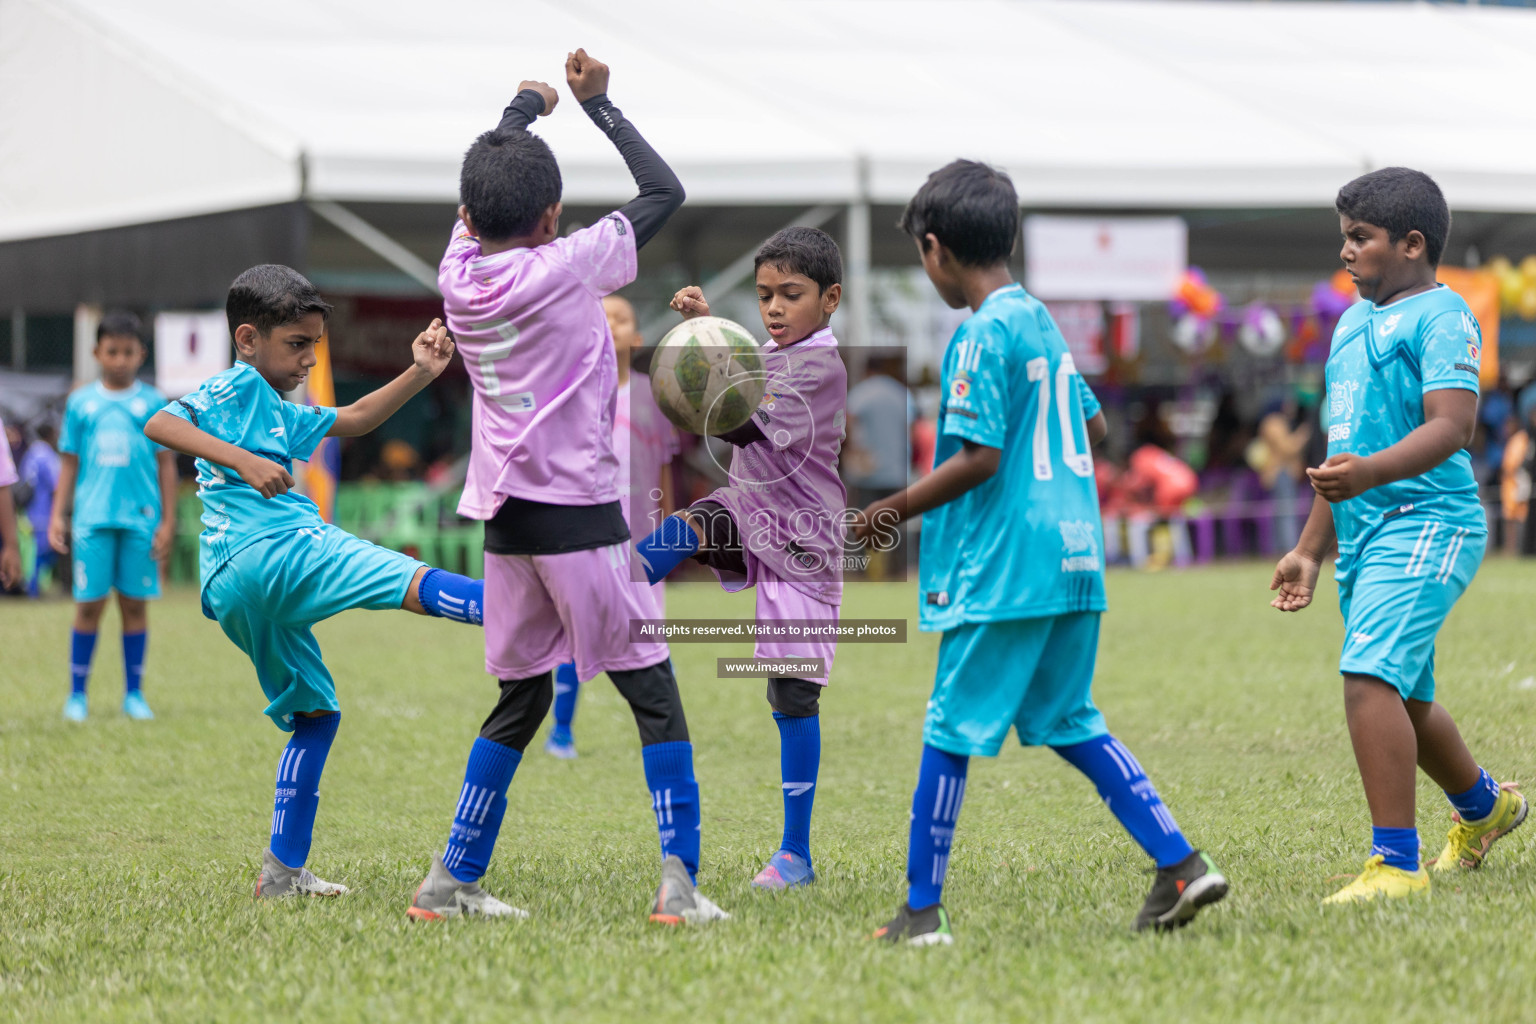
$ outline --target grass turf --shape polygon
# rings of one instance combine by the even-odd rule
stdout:
[[[135,724],[119,715],[121,662],[111,614],[98,649],[89,723],[63,723],[69,605],[0,603],[0,1016],[30,1020],[301,1020],[530,1019],[1198,1021],[1438,1021],[1456,1012],[1483,1021],[1531,1019],[1536,979],[1528,959],[1536,901],[1536,825],[1501,842],[1485,870],[1437,882],[1427,899],[1324,911],[1317,902],[1363,862],[1370,827],[1344,729],[1335,660],[1342,633],[1329,586],[1318,607],[1287,617],[1266,607],[1268,566],[1253,564],[1156,575],[1113,573],[1095,694],[1113,729],[1141,759],[1191,840],[1211,851],[1234,885],[1231,896],[1175,936],[1133,935],[1126,929],[1150,883],[1146,863],[1080,776],[1048,752],[1008,747],[996,762],[973,765],[946,892],[959,942],[951,949],[893,949],[864,939],[902,900],[907,815],[937,639],[914,631],[907,645],[844,645],[824,708],[824,750],[813,839],[819,882],[809,891],[767,896],[747,884],[778,841],[780,813],[777,739],[759,681],[716,680],[714,658],[747,648],[674,645],[694,738],[704,813],[704,888],[734,919],[696,932],[659,929],[644,918],[657,876],[655,836],[629,711],[603,679],[587,687],[576,722],[580,759],[558,763],[533,743],[519,772],[486,888],[532,912],[529,922],[409,923],[403,910],[447,830],[469,744],[495,693],[481,669],[479,632],[402,613],[350,613],[317,627],[345,712],[325,778],[311,866],[355,889],[345,900],[253,904],[250,893],[270,820],[272,776],[284,737],[266,722],[251,667],[183,590],[154,605],[147,693],[160,718]],[[1528,622],[1536,585],[1529,563],[1487,563],[1440,638],[1439,689],[1477,756],[1501,779],[1527,779],[1536,758],[1536,657]],[[750,616],[750,599],[698,584],[671,588],[668,609],[675,616]],[[911,615],[913,586],[850,585],[844,617]],[[1449,822],[1445,800],[1423,779],[1418,824],[1432,857]]]

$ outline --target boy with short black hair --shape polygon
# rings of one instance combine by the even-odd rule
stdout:
[[[1433,869],[1442,872],[1480,867],[1493,842],[1524,822],[1529,806],[1512,782],[1501,785],[1472,757],[1448,711],[1435,700],[1434,649],[1437,632],[1483,560],[1487,528],[1467,450],[1476,426],[1481,346],[1480,325],[1460,296],[1436,281],[1436,269],[1450,231],[1451,213],[1437,184],[1423,172],[1390,166],[1346,183],[1335,198],[1343,242],[1340,255],[1362,299],[1344,313],[1336,327],[1325,375],[1328,399],[1328,457],[1321,467],[1307,471],[1317,495],[1299,543],[1277,563],[1269,589],[1279,592],[1270,604],[1282,611],[1298,611],[1311,603],[1322,562],[1337,550],[1336,579],[1346,632],[1341,661],[1347,723],[1373,823],[1372,852],[1359,876],[1323,902],[1341,904],[1408,895],[1428,889],[1415,820],[1416,764],[1442,788],[1453,807],[1453,826]]]
[[[225,309],[238,358],[234,365],[153,415],[144,430],[153,441],[196,458],[204,527],[199,543],[202,609],[253,662],[274,725],[292,735],[279,762],[269,844],[256,882],[256,898],[344,895],[348,887],[318,878],[307,868],[321,774],[341,717],[335,687],[312,631],[313,624],[352,608],[405,610],[478,625],[484,585],[361,540],[323,521],[314,502],[293,491],[292,461],[309,458],[325,436],[359,436],[375,429],[442,372],[455,347],[437,319],[413,343],[413,366],[385,386],[340,409],[287,403],[281,395],[301,385],[312,367],[331,307],[302,275],[283,265],[260,265],[241,273],[230,287]]]
[[[847,373],[828,322],[840,303],[842,263],[835,241],[819,228],[791,227],[776,233],[759,248],[754,261],[759,310],[770,339],[762,348],[766,393],[750,420],[720,437],[735,446],[726,485],[664,522],[636,545],[648,578],[655,584],[689,556],[711,567],[727,592],[756,587],[756,620],[767,623],[795,620],[836,624],[842,594],[842,537],[847,495],[837,467],[846,428]],[[758,639],[753,655],[759,660],[820,659],[822,672],[812,678],[770,676],[766,696],[781,738],[781,779],[784,825],[780,846],[752,881],[755,888],[782,891],[815,881],[809,838],[820,759],[819,701],[837,652],[834,635],[811,642]],[[709,315],[708,302],[696,285],[676,293],[671,306],[687,318]]]
[[[973,310],[945,351],[935,470],[903,491],[869,505],[854,532],[860,536],[915,515],[924,514],[920,563],[920,628],[942,632],[935,686],[927,710],[922,761],[911,812],[907,899],[895,918],[874,933],[879,939],[923,945],[952,943],[949,915],[940,901],[971,755],[996,756],[1011,727],[1022,745],[1047,745],[1091,779],[1110,810],[1156,863],[1156,879],[1133,927],[1167,929],[1185,925],[1203,907],[1224,897],[1228,885],[1207,856],[1189,845],[1135,757],[1111,735],[1091,697],[1100,615],[1105,609],[1101,526],[1090,446],[1107,432],[1100,405],[1077,372],[1063,338],[1044,306],[1014,282],[1007,266],[1019,225],[1019,202],[1009,177],[983,164],[960,159],[933,173],[907,206],[899,226],[916,241],[926,273],[948,306]]]
[[[48,530],[48,543],[60,554],[72,553],[75,611],[71,641],[71,692],[62,713],[68,721],[84,721],[88,713],[87,682],[101,619],[109,593],[116,589],[121,616],[125,679],[124,714],[134,720],[154,718],[141,690],[147,644],[147,601],[160,597],[160,566],[174,538],[177,474],[173,454],[152,444],[143,433],[144,425],[166,400],[158,390],[135,378],[147,355],[140,322],[132,313],[117,311],[106,314],[98,326],[93,353],[101,367],[101,379],[74,391],[67,401],[60,447],[61,463]]]
[[[651,613],[631,579],[629,533],[619,499],[613,440],[617,366],[601,298],[635,279],[637,250],[654,236],[685,198],[679,180],[607,97],[608,67],[579,49],[566,57],[566,81],[583,110],[617,147],[640,190],[635,200],[580,230],[561,236],[561,177],[554,155],[527,125],[554,110],[559,95],[544,82],[523,81],[497,128],[476,138],[461,167],[459,217],[438,272],[445,308],[473,382],[473,437],[460,514],[486,522],[486,668],[500,683],[500,698],[473,742],[446,847],[434,860],[407,913],[418,920],[507,913],[488,906],[479,882],[487,869],[507,806],[506,794],[522,755],[551,706],[554,668],[573,660],[580,678],[606,672],[631,707],[641,739],[643,765],[661,845],[661,878],[649,920],[673,926],[728,916],[696,889],[700,844],[698,788],[686,719],[666,643],[630,641],[629,623]]]

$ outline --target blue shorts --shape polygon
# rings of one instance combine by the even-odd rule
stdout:
[[[1099,612],[1083,612],[1048,617],[965,624],[943,632],[934,689],[928,705],[924,729],[924,743],[955,755],[997,756],[1010,727],[1015,728],[1021,745],[1070,746],[1108,733],[1107,725],[1090,698],[1100,620]]]
[[[74,585],[73,596],[76,601],[93,601],[106,598],[114,588],[123,596],[138,599],[158,598],[160,594],[160,569],[152,554],[153,531],[121,528],[87,528],[74,531],[71,540]]]
[[[1375,677],[1395,687],[1403,698],[1427,702],[1434,700],[1435,688],[1433,673],[1435,638],[1451,609],[1472,580],[1483,558],[1487,531],[1454,526],[1442,521],[1420,517],[1404,518],[1385,524],[1348,558],[1341,560],[1336,576],[1346,632],[1339,672]]]
[[[265,711],[279,728],[290,732],[293,713],[339,710],[333,679],[323,663],[320,648],[310,629],[312,625],[348,609],[400,609],[413,576],[425,563],[357,538],[333,525],[261,540],[237,552],[204,584],[203,610],[218,621],[227,636],[251,658],[269,704]]]

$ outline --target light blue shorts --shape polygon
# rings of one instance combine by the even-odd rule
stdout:
[[[934,689],[928,704],[923,742],[951,754],[997,756],[1011,726],[1024,746],[1064,746],[1083,742],[1108,733],[1105,721],[1091,699],[1100,617],[1097,611],[1047,617],[967,624],[943,632]]]
[[[227,636],[251,658],[269,704],[265,711],[279,728],[290,732],[293,713],[340,710],[333,682],[311,630],[312,625],[348,609],[400,609],[413,576],[425,563],[357,538],[333,525],[258,541],[236,553],[204,584],[204,612],[217,619]]]
[[[93,601],[105,598],[114,589],[124,596],[137,599],[151,599],[160,597],[160,567],[152,556],[153,531],[119,528],[88,528],[73,532],[71,540],[74,585],[73,596],[76,601]]]
[[[1375,677],[1395,687],[1403,698],[1427,702],[1434,700],[1435,684],[1433,675],[1435,638],[1451,609],[1472,580],[1483,558],[1487,531],[1454,526],[1440,520],[1407,516],[1384,525],[1347,559],[1342,561],[1335,575],[1346,632],[1339,672]]]

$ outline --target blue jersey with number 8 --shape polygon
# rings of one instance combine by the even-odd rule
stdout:
[[[921,536],[920,625],[925,630],[946,630],[964,623],[1031,618],[1105,609],[1101,525],[1093,463],[1085,425],[1101,406],[1077,372],[1064,340],[1046,308],[1016,283],[993,292],[953,336],[945,353],[935,467],[959,451],[966,441],[1002,450],[996,475],[952,502],[924,514]]]

